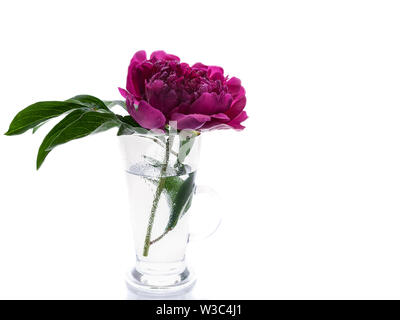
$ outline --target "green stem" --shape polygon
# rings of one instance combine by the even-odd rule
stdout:
[[[163,233],[163,234],[156,238],[150,241],[150,245],[151,245],[160,240],[172,230],[173,229],[166,229],[168,230]]]
[[[167,136],[166,140],[165,149],[165,157],[163,165],[160,172],[160,176],[159,183],[156,190],[152,206],[146,234],[143,252],[143,256],[148,256],[149,250],[151,243],[151,235],[154,222],[155,215],[165,183],[165,174],[167,170],[168,166],[170,151],[170,143],[172,146],[173,137]]]

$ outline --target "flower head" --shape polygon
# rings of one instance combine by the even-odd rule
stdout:
[[[221,67],[215,66],[209,66],[199,63],[190,66],[186,63],[182,63],[178,57],[161,51],[156,51],[151,54],[150,59],[147,59],[145,51],[138,51],[133,57],[129,66],[127,80],[126,89],[118,89],[127,101],[128,113],[143,127],[149,129],[163,128],[167,124],[172,124],[179,129],[207,130],[229,128],[240,130],[245,129],[240,123],[247,119],[247,114],[243,110],[246,104],[245,89],[241,86],[241,82],[237,77],[228,78]]]

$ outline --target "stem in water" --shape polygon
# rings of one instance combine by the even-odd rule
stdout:
[[[166,140],[165,151],[165,155],[164,162],[161,168],[160,175],[159,183],[156,190],[152,206],[146,234],[143,252],[143,256],[148,256],[149,250],[151,243],[151,235],[154,222],[155,215],[165,183],[165,174],[167,170],[168,166],[170,151],[171,146],[173,143],[173,136],[167,136]]]

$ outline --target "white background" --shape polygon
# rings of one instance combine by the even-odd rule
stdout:
[[[189,248],[189,256],[198,274],[198,282],[190,298],[252,299],[400,298],[400,203],[399,199],[400,185],[400,7],[397,1],[44,1],[2,1],[0,5],[1,48],[0,53],[0,129],[5,132],[14,115],[25,106],[40,100],[62,100],[84,92],[105,99],[120,99],[117,86],[124,86],[128,64],[134,51],[163,49],[190,63],[199,62],[223,66],[226,73],[240,77],[247,91],[249,119],[243,132],[213,132],[204,137],[199,182],[213,186],[225,199],[224,221],[217,235]],[[0,136],[0,298],[77,299],[125,299],[127,295],[124,282],[125,272],[134,264],[134,249],[129,220],[126,186],[118,142],[114,130],[77,141],[58,148],[50,154],[39,172],[34,171],[37,147],[51,126],[45,126],[34,135],[30,133],[13,137]]]

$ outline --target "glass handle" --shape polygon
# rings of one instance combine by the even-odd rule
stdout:
[[[194,193],[195,196],[193,200],[194,204],[191,214],[190,221],[191,229],[195,229],[189,233],[188,242],[204,240],[213,235],[218,229],[222,221],[222,200],[219,194],[212,188],[208,186],[196,185]]]

